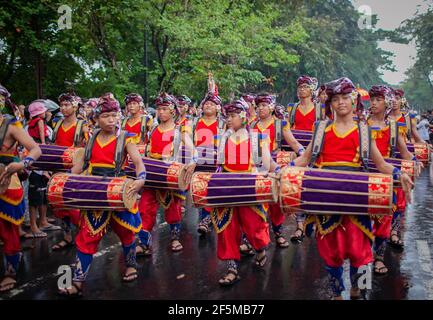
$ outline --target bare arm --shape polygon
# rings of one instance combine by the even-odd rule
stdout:
[[[404,141],[404,136],[402,135],[400,135],[397,142],[397,147],[400,153],[402,158],[408,160],[412,160],[414,156],[407,148],[407,146],[405,142]]]
[[[410,119],[412,128],[412,136],[414,139],[416,143],[425,143],[425,141],[421,139],[421,138],[417,130],[417,128],[416,119]]]
[[[127,143],[126,145],[126,149],[128,154],[134,165],[136,170],[136,176],[138,177],[139,174],[146,171],[140,154],[135,144],[131,143]]]
[[[304,148],[303,147],[302,144],[299,143],[293,135],[290,129],[288,128],[283,130],[283,136],[286,141],[294,151],[298,154],[299,154],[299,150]]]
[[[312,142],[310,142],[310,143],[303,154],[294,160],[295,166],[302,167],[307,167],[309,164],[311,160],[312,152]]]

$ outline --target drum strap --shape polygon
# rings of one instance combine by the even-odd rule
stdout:
[[[178,155],[180,150],[180,146],[182,141],[181,136],[181,127],[178,125],[176,125],[174,130],[173,149],[173,154],[171,159],[172,161],[176,161],[178,159]]]
[[[231,129],[230,129],[226,131],[221,138],[221,141],[218,147],[217,160],[217,164],[220,165],[224,164],[225,162],[225,148],[228,138],[233,134],[233,130]]]
[[[315,103],[315,117],[316,121],[318,121],[322,120],[322,111],[321,104],[319,103]]]
[[[407,130],[407,134],[409,141],[410,141],[412,133],[412,125],[410,115],[409,113],[405,113],[404,116],[404,117],[406,124]]]
[[[115,176],[119,176],[124,158],[124,153],[125,143],[127,135],[127,131],[122,130],[117,138],[115,152],[115,157],[114,161],[115,165]]]
[[[158,122],[154,122],[150,131],[149,138],[149,142],[147,144],[145,152],[145,153],[147,157],[150,151],[150,140],[154,132],[158,126]]]
[[[81,136],[82,134],[82,129],[84,124],[84,120],[78,120],[76,126],[74,134],[74,147],[77,147],[79,145]]]
[[[196,140],[195,142],[195,133],[198,122],[200,119],[201,118],[197,117],[195,119],[194,117],[192,128],[191,134],[191,138],[194,144],[195,144]]]
[[[55,143],[57,137],[58,131],[63,123],[64,120],[62,119],[60,119],[56,124],[53,130],[52,139],[52,143]]]
[[[86,145],[85,150],[84,158],[83,171],[85,171],[89,166],[89,164],[91,157],[93,147],[96,140],[97,135],[100,133],[101,129],[96,129],[93,134],[89,140],[88,144]]]
[[[358,121],[359,135],[359,139],[360,147],[359,145],[360,152],[360,156],[364,171],[368,171],[368,162],[370,157],[371,141],[371,130],[367,123],[360,121],[359,123]]]
[[[275,130],[275,134],[277,146],[277,150],[279,151],[281,150],[282,140],[282,123],[281,119],[276,119],[274,123]]]
[[[3,145],[3,143],[6,136],[7,130],[10,124],[13,122],[14,118],[11,116],[7,115],[3,115],[3,120],[0,127],[0,149]]]
[[[310,163],[310,167],[314,166],[315,163],[323,147],[325,131],[328,126],[332,121],[328,120],[322,120],[320,121],[316,121],[315,126],[315,130],[312,139],[313,144],[312,145],[312,153]]]
[[[145,139],[145,137],[147,134],[148,130],[147,127],[148,129],[149,116],[143,115],[141,121],[141,130],[140,128],[141,138],[140,143],[144,143]]]
[[[257,132],[255,132],[252,130],[250,130],[251,148],[252,155],[253,161],[256,167],[259,167],[262,154],[262,149],[260,145],[262,135]]]
[[[295,104],[291,109],[289,114],[289,118],[291,129],[293,126],[295,121],[295,117],[296,111],[299,105],[299,102]]]
[[[395,120],[391,120],[389,121],[390,133],[390,154],[391,158],[395,158],[395,154],[397,149],[398,139],[398,128],[397,124]]]
[[[128,117],[127,117],[125,118],[124,118],[122,122],[121,127],[122,130],[125,129],[127,121],[128,121]]]
[[[224,131],[225,124],[224,120],[220,117],[218,117],[218,123],[216,145],[218,147],[220,139],[221,139],[221,135]]]

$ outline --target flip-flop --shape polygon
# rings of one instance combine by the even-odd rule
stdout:
[[[74,245],[74,241],[69,241],[65,239],[62,239],[62,240],[52,246],[52,250],[55,251],[59,251],[67,248],[75,246]],[[63,245],[61,245],[61,243],[66,243]],[[55,247],[56,246],[58,247]]]
[[[61,227],[59,226],[54,225],[50,224],[50,225],[43,227],[40,228],[40,230],[45,232],[48,231],[54,231],[61,230]]]
[[[183,250],[183,247],[181,243],[180,242],[176,245],[173,245],[173,241],[175,241],[174,239],[171,244],[171,250],[174,252],[179,252]]]
[[[29,233],[24,236],[25,239],[42,238],[44,238],[48,236],[46,233],[41,231],[42,232],[33,233]]]

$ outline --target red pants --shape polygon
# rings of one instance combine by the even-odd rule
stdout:
[[[153,228],[156,221],[156,217],[157,211],[160,205],[157,199],[156,194],[156,190],[148,189],[144,189],[141,195],[141,198],[139,204],[139,210],[142,220],[142,230],[151,232]],[[181,204],[182,200],[174,195],[173,199],[169,207],[164,211],[165,219],[168,224],[173,224],[180,223],[182,218],[181,211]]]
[[[390,237],[391,229],[392,216],[383,216],[385,217],[381,217],[380,221],[376,218],[372,219],[373,223],[373,232],[374,236],[380,238],[387,239]]]
[[[15,255],[21,251],[19,231],[19,227],[12,223],[1,218],[0,219],[0,239],[4,242],[3,251],[5,255]]]
[[[350,259],[351,266],[357,268],[373,261],[373,255],[370,241],[366,234],[361,231],[350,219],[348,215],[344,215],[342,222],[339,226],[330,233],[322,237],[323,236],[318,235],[317,240],[317,247],[320,255],[328,267],[339,267],[343,265],[345,259]]]
[[[80,220],[80,210],[54,210],[53,212],[56,217],[60,219],[62,219],[66,217],[69,217],[72,224],[77,225],[79,225],[78,224]]]
[[[99,244],[104,234],[103,232],[100,232],[95,235],[91,235],[84,215],[82,215],[80,222],[80,228],[75,240],[77,249],[83,253],[92,255],[96,253]],[[135,234],[133,231],[126,228],[122,226],[118,223],[111,217],[109,223],[112,229],[116,234],[119,238],[123,246],[128,246],[132,244],[135,240]]]
[[[395,189],[397,196],[397,211],[401,212],[403,214],[406,208],[406,201],[405,194],[402,188],[395,188]]]
[[[240,260],[240,252],[239,247],[241,244],[242,232],[246,235],[247,239],[255,250],[260,250],[265,248],[270,242],[270,238],[268,224],[253,210],[249,207],[235,207],[233,210],[233,214],[231,222],[229,224],[222,232],[218,234],[217,253],[218,258],[222,260]]]
[[[278,204],[271,204],[270,206],[269,204],[269,209],[268,214],[269,212],[269,217],[271,221],[274,226],[279,226],[283,224],[285,219],[285,216],[281,209],[280,205]]]

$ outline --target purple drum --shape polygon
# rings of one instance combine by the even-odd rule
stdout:
[[[245,206],[251,206],[266,203],[276,203],[278,196],[277,183],[276,178],[271,175],[266,176],[262,174],[248,173],[208,173],[198,172],[193,174],[191,182],[191,193],[194,206],[199,207],[222,207]]]
[[[300,144],[306,148],[310,143],[312,139],[313,132],[300,130],[291,130],[292,133],[295,138]],[[284,140],[282,142],[282,147],[286,150],[291,150],[293,151],[289,144]]]
[[[391,175],[373,173],[353,172],[292,167],[286,167],[281,171],[280,192],[280,202],[282,210],[287,213],[332,214],[373,215],[392,215],[392,202],[393,180]]]
[[[40,157],[32,163],[31,168],[33,170],[64,172],[70,170],[75,162],[77,158],[84,156],[84,148],[67,147],[63,146],[51,145],[39,144],[40,148],[42,152]]]
[[[146,177],[145,188],[150,188],[174,190],[178,190],[185,191],[188,187],[188,183],[184,183],[184,172],[185,165],[175,162],[167,162],[160,160],[148,158],[142,158],[142,160],[146,170]],[[135,167],[130,161],[125,169],[125,172],[128,177],[135,178],[136,174]]]
[[[410,160],[398,159],[388,158],[383,159],[388,163],[399,169],[403,172],[409,175],[413,182],[414,180],[415,182],[416,174],[416,165],[415,161]],[[376,167],[373,161],[369,160],[369,171],[372,172],[377,173],[379,172]],[[394,184],[399,184],[399,181],[394,181]]]
[[[47,195],[48,201],[54,210],[59,209],[105,210],[125,211],[126,210],[132,211],[137,209],[137,202],[136,197],[129,197],[127,191],[133,180],[122,177],[107,177],[95,176],[75,175],[63,173],[57,173],[52,176],[48,183],[47,190]]]

